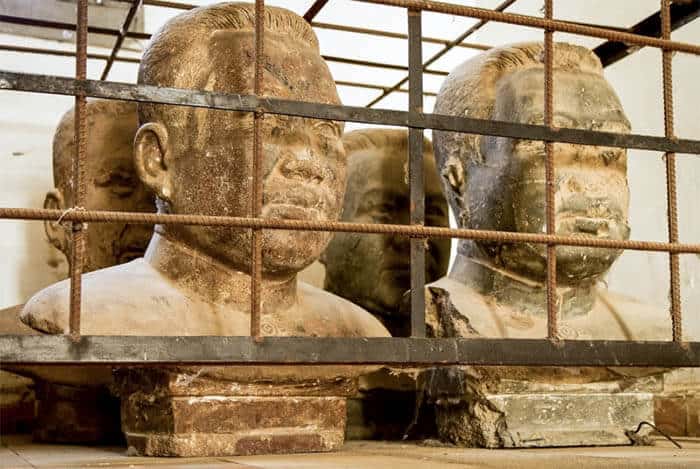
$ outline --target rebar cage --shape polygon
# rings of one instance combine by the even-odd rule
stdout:
[[[544,18],[505,12],[517,0],[507,0],[492,10],[426,0],[354,0],[403,8],[407,13],[408,35],[312,21],[329,0],[315,0],[303,17],[315,27],[408,40],[408,68],[338,57],[323,57],[330,61],[406,70],[409,75],[391,88],[349,81],[337,84],[380,89],[382,94],[364,108],[284,100],[261,96],[264,27],[256,20],[254,96],[127,84],[105,81],[114,61],[139,62],[134,58],[118,56],[125,37],[148,39],[148,34],[128,32],[133,18],[142,4],[185,10],[195,6],[164,0],[119,0],[132,3],[120,31],[88,26],[88,0],[78,0],[76,25],[0,15],[0,22],[77,30],[76,54],[65,51],[0,45],[2,51],[76,56],[76,79],[0,71],[0,89],[75,96],[76,153],[72,169],[77,188],[74,208],[66,210],[0,207],[0,219],[66,221],[72,226],[71,284],[69,334],[36,336],[0,335],[0,362],[19,364],[129,364],[133,365],[220,364],[382,364],[398,366],[480,365],[575,366],[700,366],[700,343],[682,340],[679,254],[700,252],[700,244],[679,243],[675,153],[700,154],[700,140],[677,139],[674,134],[672,86],[672,53],[677,52],[700,55],[700,46],[670,40],[671,30],[699,16],[700,2],[673,3],[661,0],[659,13],[627,30],[553,19],[553,0],[544,0]],[[81,286],[86,222],[124,222],[142,224],[222,225],[252,229],[251,326],[250,337],[212,337],[80,336]],[[98,211],[82,209],[85,196],[84,164],[87,138],[85,106],[87,97],[169,104],[254,113],[253,195],[249,218],[238,217]],[[269,229],[396,234],[410,237],[411,285],[411,338],[334,338],[262,337],[260,329],[261,231]],[[265,114],[271,114],[409,127],[410,225],[399,225],[269,219],[260,217],[262,202],[261,152],[261,123]],[[424,237],[446,237],[489,241],[538,243],[547,245],[547,337],[542,339],[426,338],[424,284]],[[429,227],[424,226],[423,129],[432,129],[544,141],[546,156],[546,234]],[[560,340],[557,318],[555,246],[561,245],[667,252],[669,256],[672,336],[668,341]],[[668,243],[561,236],[554,233],[554,142],[662,151],[665,155],[668,210]],[[545,125],[533,125],[423,113],[423,73],[444,75],[448,74],[428,67],[452,48],[463,47],[484,50],[490,46],[464,42],[473,33],[489,21],[539,28],[544,31]],[[553,126],[553,33],[562,32],[607,39],[595,52],[605,52],[605,66],[643,46],[662,48],[664,137],[560,128]],[[421,13],[426,11],[481,20],[453,41],[424,37],[421,30]],[[111,55],[87,54],[87,32],[116,36]],[[409,111],[382,110],[371,107],[393,92],[409,93]],[[106,61],[100,81],[86,79],[86,62],[89,57]],[[442,44],[443,48],[428,60],[422,61],[422,42]],[[256,19],[261,17],[265,0],[255,0]]]

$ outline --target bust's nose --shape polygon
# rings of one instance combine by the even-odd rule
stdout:
[[[310,182],[315,184],[319,184],[324,180],[326,171],[323,166],[313,154],[311,150],[307,148],[299,148],[297,149],[290,149],[285,152],[279,164],[279,168],[282,175],[290,179],[295,179]]]

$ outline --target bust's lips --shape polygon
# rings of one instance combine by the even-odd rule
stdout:
[[[302,220],[313,221],[318,221],[322,219],[321,213],[317,208],[305,207],[288,203],[268,203],[263,208],[261,214],[263,218],[278,219]]]
[[[626,224],[615,218],[582,216],[578,214],[558,214],[556,222],[557,224],[557,234],[565,235],[586,236],[607,239],[616,239],[618,240],[627,239],[629,231]]]
[[[279,184],[276,190],[271,192],[267,191],[264,194],[264,202],[261,215],[265,218],[277,218],[307,220],[317,220],[330,219],[327,212],[331,204],[332,199],[328,190],[322,187],[306,185],[301,185]]]

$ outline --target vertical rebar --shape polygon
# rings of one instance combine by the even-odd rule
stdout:
[[[71,222],[71,235],[70,292],[69,335],[76,340],[80,337],[81,291],[81,280],[86,239],[85,225],[80,222]],[[72,163],[72,178],[74,193],[74,209],[83,209],[86,189],[85,185],[84,164],[86,156],[87,134],[86,109],[86,97],[81,88],[76,94],[74,119],[76,144],[75,154]],[[79,0],[77,5],[76,48],[76,80],[86,80],[87,44],[88,16],[88,0]]]
[[[410,245],[411,322],[411,337],[426,337],[425,315],[425,238],[411,238]],[[408,9],[409,85],[409,113],[423,113],[423,83],[421,11]],[[424,225],[424,209],[423,132],[422,128],[409,127],[408,157],[409,161],[410,221],[411,225]]]
[[[251,311],[250,334],[258,340],[260,337],[260,292],[262,277],[262,229],[252,229],[251,289]],[[263,196],[262,169],[262,127],[263,113],[257,110],[254,114],[254,119],[252,177],[251,206],[251,216],[255,218],[259,217],[261,212]],[[264,27],[265,21],[264,0],[255,0],[255,51],[254,74],[254,94],[259,97],[262,93],[264,50]]]
[[[669,256],[670,278],[670,313],[672,321],[673,342],[683,342],[682,325],[679,254],[670,252]],[[676,155],[672,152],[665,152],[667,196],[668,234],[670,242],[674,243],[678,242],[678,221],[676,175]],[[670,139],[675,138],[674,131],[674,119],[672,73],[672,60],[673,52],[664,48],[662,54],[663,96],[665,136]],[[671,28],[670,0],[661,0],[660,10],[662,38],[670,41]]]
[[[546,252],[547,268],[546,295],[548,339],[553,340],[558,340],[558,310],[556,272],[556,246],[552,244],[547,244]],[[552,128],[553,124],[554,103],[553,96],[553,30],[546,29],[544,33],[544,93],[545,97],[544,108],[544,124]],[[551,235],[556,233],[555,216],[555,181],[554,142],[545,142],[545,158],[546,210],[546,234]],[[553,0],[545,0],[544,9],[545,19],[549,20],[553,19]]]

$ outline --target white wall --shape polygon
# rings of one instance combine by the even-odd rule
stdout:
[[[40,207],[45,193],[51,186],[51,141],[54,127],[63,112],[72,105],[72,98],[1,91],[0,96],[0,175],[0,206]],[[43,230],[39,222],[0,221],[0,308],[25,301],[30,294],[61,276],[63,267],[50,269],[47,264],[57,257],[43,242]],[[657,49],[645,49],[606,69],[606,75],[618,93],[637,134],[663,135],[660,53]],[[659,153],[631,151],[629,157],[629,177],[632,194],[631,207],[632,236],[636,239],[667,240],[664,164]],[[612,289],[661,305],[668,305],[668,255],[630,251],[625,253],[609,275],[608,282]],[[555,2],[555,17],[627,27],[659,9],[657,0],[602,0]],[[700,139],[700,94],[697,90],[697,77],[700,73],[700,57],[679,54],[674,57],[675,117],[677,134],[681,137]],[[405,41],[318,30],[322,53],[406,65]],[[333,8],[325,8],[316,20],[406,32],[406,16],[402,9],[368,5],[346,0],[333,0]],[[700,242],[700,220],[693,216],[694,203],[698,198],[697,178],[700,174],[700,162],[695,157],[679,155],[678,160],[681,241]],[[0,69],[69,76],[75,72],[72,59],[0,52]],[[696,336],[700,335],[700,321],[694,313],[700,304],[698,257],[682,256],[682,275],[686,330]],[[543,33],[534,29],[491,23],[472,36],[469,41],[496,45],[525,40],[540,40]],[[329,64],[336,79],[369,82],[389,87],[405,75],[401,72]],[[452,39],[476,20],[425,13],[423,27],[424,35]],[[340,94],[345,104],[363,106],[376,95],[377,91],[340,87]],[[433,69],[450,70],[476,52],[457,47],[435,63]],[[673,39],[700,44],[700,23],[692,23],[673,33]],[[134,83],[137,66],[117,62],[109,79]],[[167,18],[165,9],[148,7],[146,11],[146,30],[152,32]],[[519,0],[510,11],[534,15],[541,14],[542,0]],[[0,42],[32,46],[55,46],[44,41],[0,35]],[[268,0],[269,4],[287,6],[302,14],[312,0]],[[395,94],[378,105],[385,108],[406,109],[407,95]],[[556,33],[554,38],[593,47],[602,40]],[[425,75],[425,90],[437,91],[442,77]],[[103,61],[89,61],[89,77],[98,77]],[[500,2],[494,0],[457,2],[491,7]],[[438,45],[424,44],[424,57],[428,57],[439,49]],[[434,99],[426,99],[425,108],[431,112]],[[363,126],[349,125],[349,129]]]

